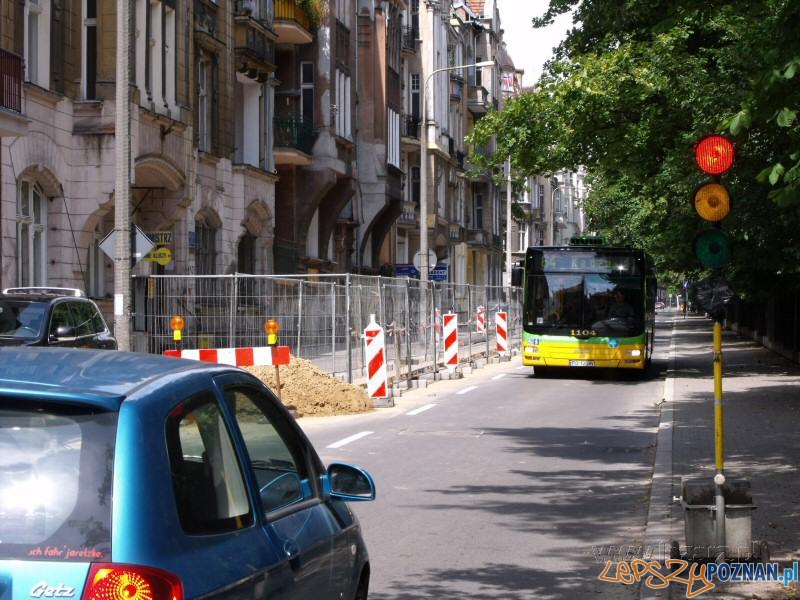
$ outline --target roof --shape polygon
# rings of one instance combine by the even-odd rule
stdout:
[[[475,14],[479,16],[483,16],[484,12],[485,0],[466,0],[466,2],[469,7]]]
[[[192,371],[219,371],[220,367],[215,365],[148,354],[102,350],[92,350],[36,347],[32,348],[0,347],[0,394],[23,395],[86,402],[108,409],[117,409],[124,398],[143,385],[157,379]]]

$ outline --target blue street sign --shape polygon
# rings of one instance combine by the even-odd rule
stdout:
[[[431,269],[429,279],[432,281],[448,281],[448,265],[446,264],[438,263],[435,268]]]
[[[395,265],[395,270],[396,276],[400,277],[419,278],[419,273],[413,264],[407,264],[399,263]]]

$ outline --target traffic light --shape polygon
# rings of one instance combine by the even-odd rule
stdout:
[[[731,211],[731,199],[727,187],[720,182],[721,175],[728,171],[734,162],[735,152],[732,142],[722,135],[708,135],[698,141],[694,150],[696,162],[702,171],[713,177],[696,187],[692,195],[692,201],[698,215],[712,225],[701,230],[695,237],[693,243],[694,253],[703,267],[713,269],[723,268],[731,260],[731,239],[721,228],[721,222]]]

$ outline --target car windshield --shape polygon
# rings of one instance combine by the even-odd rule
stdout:
[[[2,535],[0,546],[0,559],[89,561],[108,559],[111,554],[111,499],[116,413],[96,413],[91,411],[54,409],[48,404],[15,403],[4,398],[0,416],[0,531]]]
[[[640,278],[636,276],[618,275],[611,273],[593,274],[553,274],[535,275],[528,278],[529,296],[533,301],[529,303],[526,317],[526,328],[533,331],[540,330],[591,330],[596,335],[631,336],[640,334],[643,326],[643,302]]]
[[[44,324],[47,305],[43,303],[26,301],[4,299],[0,301],[0,337],[36,338],[40,336]]]

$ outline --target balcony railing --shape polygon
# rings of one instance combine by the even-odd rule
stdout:
[[[271,27],[273,22],[273,4],[272,0],[236,0],[234,6],[235,16],[249,16]]]
[[[300,118],[294,117],[276,117],[273,119],[274,129],[274,147],[284,147],[296,149],[309,155],[312,154],[315,137],[315,133],[311,124],[304,121]]]
[[[0,49],[0,107],[18,113],[22,114],[22,92],[23,70],[23,59],[19,55]]]
[[[419,33],[418,29],[411,26],[404,26],[403,28],[401,44],[402,44],[402,50],[416,51],[416,43],[419,38]]]
[[[293,0],[274,0],[274,20],[294,21],[307,30],[311,29],[310,21],[306,12]]]
[[[406,225],[415,225],[417,220],[418,209],[416,204],[413,202],[403,202],[401,212],[398,218],[398,223]]]
[[[411,115],[403,115],[403,121],[404,125],[403,130],[403,136],[411,138],[418,139],[419,135],[419,125],[420,121],[419,117]]]
[[[196,31],[207,34],[212,37],[216,36],[217,22],[216,5],[206,0],[195,0],[194,5],[194,26]]]
[[[275,43],[263,32],[263,26],[252,17],[243,15],[236,17],[235,42],[235,52],[245,60],[244,70],[249,77],[261,81],[265,81],[268,75],[268,71],[274,70],[275,60]]]

